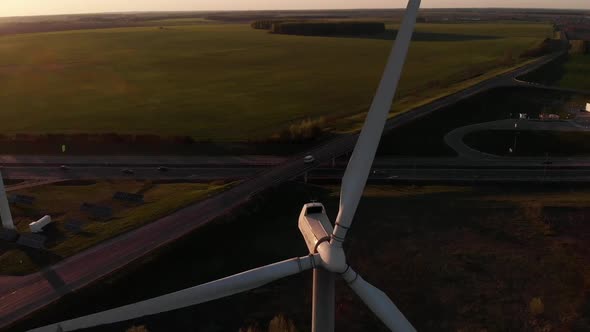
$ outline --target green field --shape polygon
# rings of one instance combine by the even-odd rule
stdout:
[[[267,138],[281,128],[306,118],[326,116],[329,126],[344,129],[354,128],[362,118],[353,116],[366,111],[379,80],[391,45],[391,33],[375,38],[335,38],[274,35],[242,25],[201,24],[193,26],[170,26],[162,30],[157,27],[87,30],[18,35],[0,37],[0,131],[5,134],[26,133],[145,133],[167,135],[189,135],[202,140],[236,141],[254,138]],[[522,51],[535,46],[544,38],[552,34],[552,26],[545,24],[423,24],[419,25],[402,82],[396,110],[401,111],[425,100],[461,88],[452,84],[469,79],[477,80],[491,70],[509,67]]]
[[[51,215],[54,222],[44,232],[48,239],[45,250],[24,249],[14,244],[0,242],[0,275],[20,275],[33,272],[47,265],[52,264],[108,239],[141,226],[170,214],[179,209],[203,199],[224,189],[228,185],[218,184],[182,183],[155,184],[150,182],[130,181],[104,181],[96,183],[88,183],[78,182],[57,184],[21,190],[15,193],[36,197],[34,208],[12,204],[11,208],[16,225],[20,232],[29,232],[28,223],[37,220],[45,214]],[[111,207],[114,213],[113,218],[107,222],[89,219],[88,215],[80,212],[80,205],[85,202]],[[139,205],[119,202],[112,199],[113,194],[118,191],[144,194],[145,204]],[[64,228],[65,223],[72,220],[80,220],[86,222],[82,233],[73,234]]]
[[[564,88],[590,91],[590,54],[570,54],[562,59],[546,66],[537,71],[523,77],[524,80],[536,82],[548,85],[552,85]]]
[[[590,239],[590,229],[586,216],[590,200],[589,189],[565,187],[561,188],[504,186],[468,187],[385,185],[367,187],[345,247],[349,261],[364,278],[387,293],[419,331],[447,332],[466,331],[588,331],[589,283],[590,277],[588,244]],[[291,183],[274,190],[253,203],[259,209],[243,208],[240,215],[210,225],[124,273],[65,298],[13,329],[19,331],[164,294],[270,263],[307,254],[307,249],[297,227],[297,217],[303,204],[314,198],[325,203],[332,221],[338,210],[338,188],[309,186]],[[100,332],[121,332],[134,324],[147,326],[150,331],[233,331],[260,323],[262,328],[277,314],[282,313],[294,320],[299,331],[309,331],[311,311],[311,272],[275,282],[253,291],[168,313],[101,327]],[[385,328],[338,277],[336,303],[336,330],[346,332],[368,331],[385,332]],[[530,302],[538,297],[544,305],[542,312],[530,310]]]

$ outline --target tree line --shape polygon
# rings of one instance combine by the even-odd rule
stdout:
[[[385,23],[373,22],[283,22],[272,24],[271,33],[294,35],[318,36],[331,35],[363,35],[385,33]]]
[[[251,23],[251,27],[255,29],[270,30],[272,29],[274,23],[275,24],[276,24],[284,22],[285,21],[277,20],[257,20]]]
[[[385,23],[379,22],[328,22],[306,21],[280,20],[258,20],[251,23],[251,27],[255,29],[261,29],[268,30],[272,33],[280,34],[313,36],[336,35],[359,35],[378,34],[386,31]]]
[[[525,50],[520,56],[520,58],[530,58],[539,57],[558,51],[562,48],[562,43],[558,40],[546,38],[545,40],[538,45],[532,48]]]

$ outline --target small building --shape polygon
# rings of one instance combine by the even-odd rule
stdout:
[[[586,106],[585,112],[586,110],[586,112],[590,112],[590,103],[587,103]]]
[[[43,228],[53,222],[49,215],[45,215],[44,217],[35,222],[29,224],[30,229],[32,234],[33,233],[39,233],[43,232]]]

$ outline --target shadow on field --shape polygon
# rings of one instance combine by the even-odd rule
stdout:
[[[561,80],[565,76],[566,72],[565,66],[569,59],[571,55],[567,54],[534,71],[519,78],[519,79],[524,81],[537,83],[545,85],[553,85]]]
[[[435,41],[442,42],[482,40],[488,40],[497,39],[501,38],[496,36],[478,35],[453,34],[415,31],[412,40],[415,41],[419,41],[430,42],[428,41],[437,42]],[[388,29],[383,33],[371,35],[345,36],[340,36],[343,38],[357,38],[372,39],[391,40],[395,40],[397,36],[398,30],[394,30]]]
[[[50,284],[54,291],[61,295],[64,295],[72,291],[71,289],[65,282],[58,273],[57,274],[51,265],[62,259],[63,258],[47,250],[27,249],[23,251],[32,263],[36,266],[41,268],[40,273],[43,277]],[[54,223],[45,228],[45,234],[48,236],[50,244],[52,242],[58,241],[64,238],[64,234],[58,230]]]

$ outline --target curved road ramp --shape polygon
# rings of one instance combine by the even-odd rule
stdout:
[[[444,138],[446,144],[458,153],[459,157],[470,159],[514,159],[509,157],[503,157],[482,152],[474,149],[465,144],[464,137],[471,133],[488,130],[538,131],[551,131],[574,132],[581,132],[590,131],[590,128],[580,125],[573,121],[549,121],[533,120],[511,119],[502,120],[475,124],[455,129],[447,134]]]

